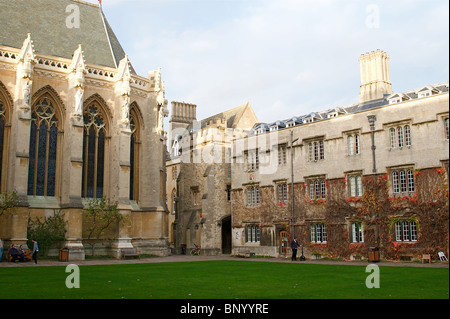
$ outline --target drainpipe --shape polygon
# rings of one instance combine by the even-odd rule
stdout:
[[[374,136],[375,130],[376,115],[370,115],[369,114],[368,119],[370,126],[372,143],[372,147],[373,165],[373,174],[377,173],[376,162],[376,156],[375,151],[376,149]],[[379,226],[377,222],[376,227],[377,240],[377,244],[378,250],[380,247],[380,237]],[[377,213],[377,218],[378,220],[379,216]]]
[[[295,236],[294,221],[294,169],[293,162],[294,158],[293,153],[293,143],[297,141],[298,139],[293,140],[293,130],[291,130],[290,133],[290,143],[291,163],[291,222],[292,236],[291,240],[293,240]]]
[[[376,116],[374,115],[370,115],[369,114],[368,119],[370,126],[371,133],[372,145],[371,150],[372,148],[373,164],[373,173],[377,173],[376,162],[376,156],[375,151],[376,149],[374,136],[375,130],[375,126]]]

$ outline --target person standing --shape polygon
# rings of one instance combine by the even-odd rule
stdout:
[[[37,264],[37,255],[39,251],[38,245],[37,240],[36,242],[33,238],[32,240],[33,244],[32,258],[33,258],[35,264]]]
[[[299,244],[296,237],[292,240],[291,244],[292,254],[292,261],[296,261],[297,250],[299,246]]]
[[[0,238],[0,262],[2,261],[3,253],[4,249],[3,246],[3,238]]]

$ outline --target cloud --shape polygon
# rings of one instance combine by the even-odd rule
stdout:
[[[407,90],[448,80],[448,0],[371,1],[355,0],[185,0],[160,1],[103,0],[103,6],[108,18],[139,74],[145,75],[148,71],[161,67],[167,91],[166,96],[170,101],[184,101],[196,104],[198,117],[203,118],[250,101],[260,120],[268,122],[357,102],[360,82],[358,56],[365,52],[378,49],[386,50],[391,56],[391,77],[395,90]],[[367,10],[369,5],[376,5],[379,25],[374,26],[368,25],[367,20],[374,11]]]

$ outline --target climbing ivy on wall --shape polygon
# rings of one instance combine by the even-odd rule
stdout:
[[[349,197],[346,179],[328,180],[326,185],[327,191],[326,200],[310,200],[307,184],[300,183],[294,184],[294,231],[301,244],[311,253],[316,252],[328,257],[348,258],[352,255],[367,257],[370,247],[379,247],[383,258],[395,260],[406,254],[418,257],[424,253],[436,255],[440,251],[447,251],[449,239],[449,193],[446,169],[431,168],[415,171],[415,192],[407,196],[393,196],[390,191],[391,187],[388,174],[362,177],[363,193],[362,197]],[[276,227],[277,231],[286,230],[291,233],[291,185],[288,183],[288,201],[279,203],[274,187],[265,186],[260,188],[260,204],[255,207],[246,207],[244,201],[245,191],[240,190],[233,193],[233,227],[241,226],[246,222],[255,222],[261,227]],[[412,221],[416,222],[418,235],[417,242],[395,242],[395,223],[399,221]],[[311,243],[310,234],[310,226],[314,223],[324,223],[326,227],[327,243]],[[364,241],[360,243],[351,243],[351,231],[350,226],[352,222],[362,223],[364,228]]]
[[[367,256],[369,247],[380,247],[384,258],[389,259],[398,259],[405,254],[416,256],[426,253],[437,255],[437,251],[447,251],[448,247],[449,221],[448,203],[449,195],[445,169],[427,169],[415,171],[415,193],[409,196],[393,197],[389,191],[390,187],[388,175],[379,175],[366,177],[362,179],[364,192],[362,198],[345,198],[346,190],[345,180],[338,180],[328,181],[328,189],[327,202],[324,219],[327,226],[328,241],[326,247],[328,255],[349,258],[353,253]],[[394,224],[400,220],[414,221],[417,226],[418,238],[416,242],[395,242]],[[364,226],[364,243],[350,243],[350,237],[348,224],[354,221],[362,222]]]

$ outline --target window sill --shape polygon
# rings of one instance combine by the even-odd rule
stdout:
[[[60,207],[59,199],[57,197],[53,197],[47,196],[49,197],[41,196],[27,196],[27,198],[30,208],[52,208],[59,209]]]

